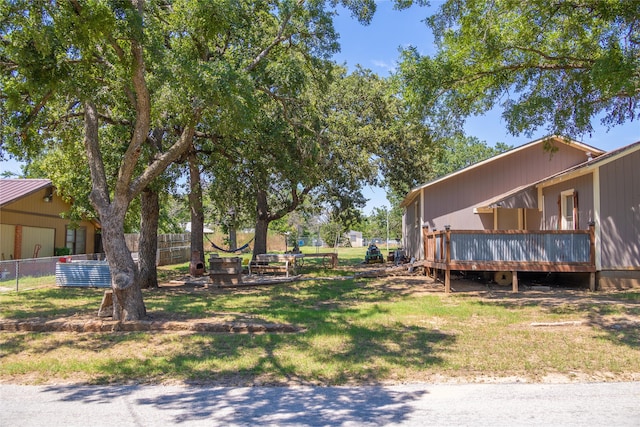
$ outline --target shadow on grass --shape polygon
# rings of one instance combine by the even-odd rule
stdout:
[[[346,314],[344,318],[329,320],[324,324],[317,323],[305,333],[298,334],[230,335],[196,334],[180,336],[181,347],[172,349],[169,355],[153,354],[143,357],[131,355],[123,359],[108,359],[96,365],[96,373],[92,382],[97,384],[120,383],[131,381],[152,382],[169,379],[195,383],[217,384],[242,386],[255,385],[288,385],[295,384],[336,385],[356,383],[361,384],[377,384],[385,381],[397,374],[401,377],[407,371],[429,370],[443,363],[443,355],[448,347],[455,343],[455,336],[436,331],[415,327],[391,327],[375,324],[369,326],[351,325],[351,321]],[[141,336],[133,341],[145,338]]]
[[[0,360],[8,355],[12,354],[16,354],[26,350],[30,347],[29,342],[29,335],[20,334],[22,335],[18,335],[4,336],[0,335]]]
[[[2,311],[0,318],[22,319],[35,318],[50,318],[67,316],[92,312],[96,313],[105,289],[87,288],[47,288],[34,290],[27,292],[7,294],[1,296]]]
[[[370,285],[368,280],[302,282],[241,292],[230,291],[164,294],[153,291],[145,295],[151,313],[172,312],[197,318],[223,315],[236,320],[252,319],[298,325],[305,328],[307,332],[295,334],[153,334],[147,333],[125,334],[92,334],[51,340],[40,343],[8,343],[11,353],[36,349],[41,354],[60,347],[68,347],[73,354],[77,350],[96,354],[117,344],[119,352],[104,358],[96,357],[88,374],[96,384],[177,380],[186,382],[245,385],[262,384],[321,384],[325,385],[355,383],[377,384],[396,376],[406,379],[406,373],[430,369],[443,363],[443,355],[455,342],[455,336],[426,328],[403,325],[402,316],[393,312],[396,294]]]
[[[592,327],[605,333],[605,337],[614,344],[627,346],[636,349],[640,349],[640,292],[609,293],[599,294],[582,291],[560,290],[559,291],[537,292],[524,292],[517,294],[500,293],[491,295],[488,299],[476,301],[477,305],[497,306],[512,310],[524,309],[530,307],[537,307],[545,309],[548,313],[556,315],[566,315],[572,319],[579,318]]]
[[[147,336],[142,333],[112,334],[66,334],[62,336],[48,333],[32,332],[34,333],[6,334],[0,334],[0,359],[11,354],[17,354],[29,350],[46,357],[48,353],[57,351],[61,348],[67,348],[86,352],[97,353],[117,345],[140,340]]]
[[[114,386],[100,387],[63,385],[46,387],[44,393],[56,395],[64,402],[111,404],[125,399],[128,405],[136,407],[136,413],[146,413],[145,407],[156,411],[171,424],[181,425],[208,422],[212,425],[379,425],[399,424],[410,419],[415,409],[414,403],[421,400],[429,391],[422,389],[403,391],[379,387],[340,388],[312,387],[261,387],[239,388],[215,387],[200,388],[196,387],[164,387],[160,390],[139,386]]]
[[[394,295],[367,287],[365,282],[344,281],[323,283],[317,285],[297,284],[270,289],[249,302],[244,313],[237,316],[268,316],[276,321],[303,326],[307,332],[296,334],[235,335],[194,334],[182,337],[183,346],[165,357],[152,357],[145,359],[108,360],[98,370],[104,374],[94,378],[96,383],[117,383],[132,380],[153,381],[164,376],[164,372],[171,372],[171,378],[183,381],[242,385],[267,384],[275,385],[292,384],[316,384],[329,385],[353,383],[377,384],[396,375],[402,376],[408,371],[428,370],[443,363],[443,355],[455,342],[455,336],[430,329],[403,325],[401,321],[388,321],[396,316],[388,302]],[[218,308],[230,303],[221,294],[214,299],[204,298]]]

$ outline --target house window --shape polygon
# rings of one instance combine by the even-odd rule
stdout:
[[[66,227],[66,247],[70,249],[72,254],[86,254],[86,227],[81,227],[73,229]]]
[[[577,193],[573,190],[562,191],[560,198],[561,229],[568,230],[573,230],[577,228],[577,216],[578,208],[577,204],[578,200],[577,197]]]

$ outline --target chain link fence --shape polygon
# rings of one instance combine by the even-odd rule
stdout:
[[[0,261],[0,291],[21,291],[38,288],[52,286],[56,285],[56,263],[59,262],[61,257],[57,256],[55,257],[47,257]],[[64,258],[70,258],[74,261],[85,260],[104,260],[104,254],[83,254],[79,255],[67,256]]]

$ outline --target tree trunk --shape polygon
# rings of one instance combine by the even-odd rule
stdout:
[[[103,243],[112,278],[114,320],[139,320],[146,317],[146,310],[138,280],[138,271],[126,243],[123,230],[124,220],[124,214],[112,213],[110,215],[100,214],[103,233]]]
[[[277,220],[283,217],[287,214],[293,211],[298,207],[310,190],[310,187],[303,189],[302,193],[298,193],[295,188],[291,190],[291,200],[289,204],[273,214],[269,212],[268,197],[267,192],[263,190],[258,190],[256,196],[256,226],[253,256],[260,254],[266,253],[267,249],[267,241],[268,227],[271,221]]]
[[[264,219],[259,219],[256,221],[255,232],[255,236],[253,253],[253,257],[259,254],[267,253],[267,237],[268,231],[269,221]]]
[[[191,253],[198,251],[200,255],[200,262],[204,263],[205,254],[204,253],[203,231],[204,225],[204,210],[202,202],[202,193],[201,180],[198,161],[194,150],[192,150],[188,157],[188,161],[190,174],[190,187],[189,200],[191,216]]]
[[[141,220],[139,246],[139,281],[141,289],[158,288],[156,260],[157,254],[157,237],[159,218],[159,196],[158,192],[147,187],[141,194]]]
[[[237,231],[235,226],[229,226],[228,229],[229,249],[233,250],[238,248],[237,241]]]
[[[108,262],[112,279],[113,299],[113,319],[118,320],[138,320],[146,317],[146,310],[137,278],[138,274],[137,269],[126,243],[124,233],[124,220],[130,200],[126,191],[121,190],[127,186],[120,182],[118,188],[122,191],[115,191],[112,201],[110,196],[103,163],[98,141],[98,114],[95,105],[91,102],[85,102],[85,146],[92,179],[92,190],[89,199],[99,215],[102,228],[102,242]]]
[[[268,213],[268,204],[266,191],[258,191],[257,196],[257,208],[254,245],[253,256],[254,257],[259,254],[263,254],[267,252],[267,236],[270,219]]]

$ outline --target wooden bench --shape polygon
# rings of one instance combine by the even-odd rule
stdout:
[[[259,254],[254,258],[256,259],[249,264],[249,274],[258,273],[285,273],[286,277],[289,277],[289,273],[296,274],[298,269],[298,261],[302,259],[304,255],[298,254]]]
[[[209,259],[209,275],[211,283],[215,285],[223,285],[238,284],[242,283],[242,271],[241,258],[237,257],[218,257],[212,255]]]

